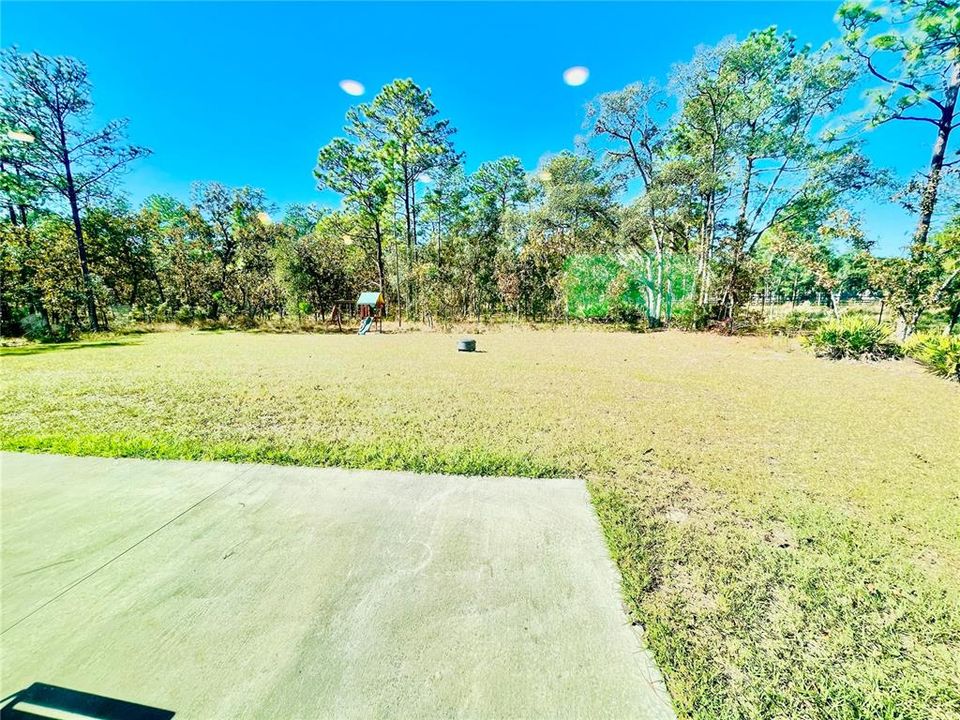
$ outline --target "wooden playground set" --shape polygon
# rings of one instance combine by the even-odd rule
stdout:
[[[338,301],[330,312],[330,322],[335,322],[339,330],[343,331],[343,323],[347,317],[359,319],[358,335],[364,335],[372,331],[383,333],[382,323],[386,312],[386,306],[383,294],[378,291],[368,291],[360,294],[356,302],[344,301]]]

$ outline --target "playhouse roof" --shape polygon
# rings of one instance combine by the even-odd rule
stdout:
[[[384,303],[381,292],[375,291],[361,293],[357,302],[358,305],[373,306],[381,305]]]

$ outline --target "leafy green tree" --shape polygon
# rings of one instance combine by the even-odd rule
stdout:
[[[951,133],[960,123],[956,116],[957,97],[960,90],[960,5],[954,0],[893,0],[879,7],[855,0],[842,4],[837,14],[844,32],[843,39],[851,55],[881,85],[871,93],[870,124],[876,126],[893,121],[914,122],[934,126],[934,141],[917,208],[917,223],[910,246],[910,265],[893,274],[905,285],[894,293],[905,337],[913,332],[931,294],[931,268],[937,264],[936,254],[928,240],[937,204],[938,194],[945,171],[952,163],[946,160]]]
[[[336,138],[319,151],[315,175],[320,189],[331,189],[343,196],[345,206],[354,219],[352,226],[353,236],[360,241],[372,244],[379,290],[386,293],[386,268],[384,252],[385,231],[384,218],[390,203],[389,179],[377,154],[361,143],[342,138]]]
[[[858,222],[849,212],[840,210],[833,213],[817,229],[809,228],[785,229],[775,235],[774,248],[810,273],[817,287],[828,294],[834,317],[840,319],[840,302],[844,293],[851,293],[863,289],[867,283],[868,266],[865,254],[868,246]]]
[[[9,221],[0,221],[0,335],[15,335],[21,331],[20,316],[31,316],[31,335],[35,338],[47,337],[51,334],[50,318],[35,277],[38,258],[42,258],[43,246],[32,229],[44,212],[36,207],[37,195],[29,184],[24,181],[15,158],[20,149],[14,148],[12,153],[7,149],[12,141],[4,135],[0,140],[0,196],[7,209]]]
[[[948,307],[948,322],[944,333],[948,335],[952,334],[960,321],[960,217],[955,217],[944,229],[935,236],[933,244],[935,255],[939,260],[942,270],[942,275],[934,290],[933,302],[942,302]]]
[[[103,283],[110,291],[114,302],[132,306],[138,304],[157,304],[157,298],[150,297],[152,291],[162,296],[162,289],[158,283],[155,263],[156,235],[159,230],[150,211],[134,212],[123,206],[95,207],[87,211],[83,218],[84,232],[88,239],[90,259]]]
[[[209,228],[196,209],[184,207],[182,219],[163,223],[160,243],[161,251],[157,258],[158,275],[163,288],[163,303],[167,305],[174,318],[183,321],[213,316],[212,308],[221,276],[218,258],[210,241]]]
[[[858,0],[842,4],[837,14],[844,32],[843,39],[851,54],[873,78],[883,84],[871,92],[870,125],[877,126],[896,120],[928,124],[934,127],[934,142],[919,205],[918,219],[913,241],[919,247],[926,243],[937,201],[938,190],[943,174],[951,132],[960,124],[955,115],[960,82],[960,4],[952,0],[891,0],[879,8]]]
[[[944,303],[948,306],[948,318],[947,333],[951,333],[956,324],[960,310],[957,306],[960,286],[960,244],[957,240],[957,222],[953,221],[940,233],[931,238],[925,251],[919,258],[915,256],[871,259],[869,263],[870,284],[882,294],[884,301],[894,307],[898,315],[898,332],[903,339],[909,338],[916,330],[922,314],[928,309]]]
[[[31,237],[41,251],[25,255],[24,261],[30,264],[36,289],[41,295],[43,304],[49,314],[49,331],[55,339],[66,339],[83,325],[79,312],[85,305],[88,287],[85,283],[76,260],[76,247],[72,224],[67,220],[52,213],[39,218],[31,229]],[[93,287],[95,303],[103,304],[102,287],[98,281]]]
[[[440,119],[429,90],[424,90],[410,79],[398,79],[383,87],[372,102],[351,109],[346,116],[352,134],[377,154],[385,174],[395,193],[402,199],[408,273],[417,259],[417,208],[416,185],[428,172],[456,165],[460,159],[453,147],[452,138],[455,132],[447,120]],[[413,302],[413,288],[408,286],[408,304]]]
[[[272,295],[275,288],[269,285],[272,269],[269,263],[272,247],[276,239],[276,231],[266,219],[271,208],[261,190],[248,187],[230,189],[218,183],[197,183],[193,189],[193,202],[196,213],[203,224],[201,231],[217,261],[218,277],[213,290],[209,316],[215,320],[224,308],[250,317],[265,310],[263,299],[269,306],[271,298],[257,298],[255,291],[258,285],[268,284],[260,288]]]
[[[515,157],[505,157],[483,163],[469,178],[470,197],[469,202],[470,229],[463,259],[467,267],[468,281],[472,288],[474,311],[479,321],[484,307],[491,308],[495,305],[499,296],[496,278],[496,259],[502,248],[514,249],[518,247],[520,240],[517,212],[531,197],[522,163]]]
[[[538,307],[540,312],[565,313],[571,304],[563,300],[570,285],[565,279],[568,274],[568,259],[575,254],[604,252],[610,248],[618,222],[618,208],[613,198],[613,186],[605,180],[601,170],[589,155],[566,151],[550,157],[532,178],[533,201],[525,219],[525,242],[517,268],[521,275],[518,285],[520,299],[525,307]],[[532,281],[534,277],[539,285],[535,287]]]
[[[280,283],[295,314],[312,313],[318,320],[325,320],[327,311],[333,307],[335,302],[354,298],[359,289],[356,283],[360,275],[358,269],[362,258],[357,255],[362,252],[358,246],[344,242],[343,219],[335,214],[329,214],[317,220],[313,230],[305,234],[287,232],[277,245],[277,269]]]
[[[642,190],[641,197],[620,215],[617,236],[621,251],[633,256],[645,269],[647,323],[653,328],[668,322],[673,295],[670,266],[672,251],[688,246],[686,223],[681,219],[683,190],[678,182],[678,164],[669,151],[671,130],[660,118],[666,107],[665,96],[656,84],[633,83],[622,90],[601,95],[588,107],[587,118],[592,137],[603,149],[605,161],[615,180],[624,185],[638,179]]]
[[[694,310],[691,321],[697,328],[708,318],[712,284],[711,262],[717,245],[718,233],[728,230],[723,221],[723,209],[730,198],[738,117],[726,87],[715,80],[733,43],[727,41],[715,46],[698,48],[691,62],[675,67],[671,79],[671,88],[680,101],[680,111],[670,139],[673,153],[687,160],[691,171],[690,184],[691,195],[687,204],[689,217],[696,219],[696,270],[694,280]]]
[[[36,283],[35,270],[38,259],[38,243],[35,235],[28,233],[27,227],[11,222],[0,223],[0,335],[9,336],[18,334],[23,328],[20,322],[24,317],[33,316],[29,322],[34,325],[30,334],[39,339],[48,334],[50,329],[50,321],[43,297]]]
[[[315,230],[317,225],[324,217],[326,213],[323,209],[313,204],[294,204],[289,206],[284,214],[282,221],[285,226],[291,229],[296,236],[303,236],[309,234]]]
[[[143,234],[151,239],[151,261],[152,280],[155,285],[158,303],[153,309],[155,317],[166,319],[170,311],[179,309],[181,304],[178,299],[179,281],[174,279],[172,273],[172,260],[181,249],[178,245],[188,243],[198,234],[205,235],[201,230],[203,224],[196,211],[190,209],[182,202],[171,196],[154,194],[146,198],[138,211],[138,222],[141,226]],[[198,270],[203,266],[198,255]],[[203,257],[212,258],[212,253],[208,252]],[[172,298],[168,293],[168,284],[173,293]],[[184,265],[183,270],[189,270],[189,266]]]
[[[721,302],[731,323],[736,306],[746,300],[747,279],[740,277],[744,259],[752,253],[762,235],[769,230],[791,223],[796,217],[829,213],[840,196],[867,189],[873,179],[868,165],[853,142],[840,142],[828,134],[819,134],[830,114],[838,108],[855,77],[839,57],[824,49],[797,48],[795,37],[771,29],[752,34],[725,54],[713,81],[729,89],[736,130],[734,147],[735,168],[733,180],[735,208],[731,208],[732,233],[728,236],[726,281]]]
[[[535,175],[534,188],[542,202],[533,210],[534,222],[540,223],[547,232],[560,235],[568,254],[580,250],[596,249],[609,242],[609,237],[617,225],[617,210],[613,197],[613,186],[603,178],[601,169],[597,167],[591,157],[564,151],[550,158]]]
[[[469,247],[471,213],[469,188],[462,166],[458,164],[432,172],[433,183],[424,195],[420,222],[425,231],[416,271],[415,281],[420,291],[418,305],[422,311],[443,322],[454,315],[463,314],[466,288],[471,284],[465,275],[466,267],[465,257]]]
[[[435,263],[439,272],[444,272],[444,237],[461,235],[469,223],[468,210],[468,200],[470,192],[461,164],[456,164],[435,173],[433,186],[425,193],[423,219],[431,230],[431,245],[435,245]]]
[[[110,182],[119,170],[131,162],[150,153],[144,148],[124,143],[126,120],[111,121],[98,131],[87,128],[92,105],[86,67],[74,58],[44,56],[37,53],[21,54],[15,47],[3,51],[0,61],[4,78],[0,125],[28,133],[34,141],[24,144],[16,163],[23,177],[35,186],[41,194],[58,198],[68,205],[72,221],[77,254],[85,288],[84,297],[91,329],[98,330],[99,324],[96,311],[95,284],[88,259],[81,218],[83,209],[111,194]]]

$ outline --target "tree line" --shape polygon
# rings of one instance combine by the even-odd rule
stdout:
[[[690,62],[676,66],[665,84],[641,81],[597,97],[586,109],[585,132],[574,149],[555,154],[530,173],[515,156],[485,162],[468,174],[452,123],[441,115],[429,92],[409,79],[396,80],[346,114],[343,134],[320,147],[314,172],[318,188],[340,195],[338,210],[309,205],[288,207],[281,218],[261,189],[198,182],[188,201],[154,195],[135,208],[123,198],[121,171],[150,152],[126,141],[126,120],[91,128],[91,89],[84,64],[71,58],[3,50],[3,95],[0,110],[0,199],[6,210],[0,225],[0,317],[3,335],[66,338],[81,329],[106,330],[119,318],[148,322],[208,320],[253,323],[280,316],[324,322],[334,307],[368,289],[381,289],[395,318],[430,322],[506,315],[533,320],[578,317],[733,330],[749,304],[823,298],[838,316],[841,300],[866,293],[881,299],[908,337],[926,312],[946,307],[949,333],[960,317],[960,221],[947,219],[956,209],[949,146],[960,84],[960,17],[956,1],[894,0],[880,10],[848,2],[836,13],[842,36],[816,50],[773,28],[696,51]],[[865,154],[861,131],[900,121],[928,127],[927,170],[900,187]],[[892,195],[915,214],[915,230],[903,257],[877,258],[852,207],[867,193]],[[869,89],[869,109],[852,120],[841,108],[864,85]]]

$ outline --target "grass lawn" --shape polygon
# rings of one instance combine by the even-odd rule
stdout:
[[[479,336],[479,354],[456,354],[454,335],[423,333],[378,336],[173,332],[95,343],[4,350],[0,442],[5,449],[151,457],[210,458],[468,473],[585,476],[623,580],[626,601],[645,629],[681,716],[701,718],[960,718],[960,386],[925,374],[910,361],[864,364],[818,360],[786,340],[674,333],[636,334],[562,330],[505,330]]]

